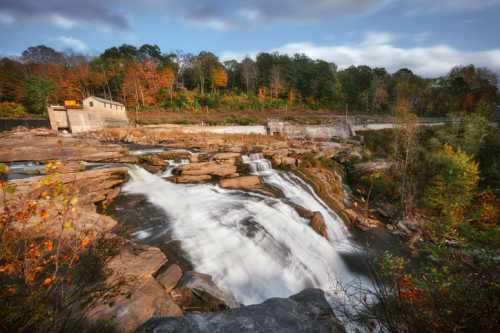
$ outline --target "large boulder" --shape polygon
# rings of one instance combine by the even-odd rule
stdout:
[[[226,177],[231,176],[237,173],[237,168],[234,164],[230,163],[222,163],[214,161],[213,162],[191,163],[192,164],[180,165],[174,172],[183,176],[195,176],[208,175],[222,177]]]
[[[270,299],[261,304],[241,307],[223,312],[202,314],[188,314],[182,317],[170,318],[156,318],[152,319],[138,329],[137,333],[146,332],[166,333],[171,332],[181,333],[185,332],[194,333],[249,332],[264,332],[285,333],[294,332],[343,333],[347,331],[336,317],[325,298],[323,291],[316,289],[308,289],[289,298],[276,298]]]
[[[156,279],[165,289],[168,292],[172,291],[176,286],[179,281],[182,277],[183,273],[182,270],[179,265],[175,264],[168,266],[168,268],[163,272],[162,272],[156,276]]]
[[[243,177],[239,177],[222,179],[219,182],[219,186],[223,188],[236,189],[251,189],[262,184],[259,177],[257,176],[241,176]]]
[[[204,297],[209,309],[215,310],[223,308],[234,308],[240,305],[234,297],[233,295],[223,291],[215,284],[210,275],[200,273],[192,271],[187,271],[177,285],[178,290],[189,289],[194,293],[194,296],[200,296]],[[215,309],[210,303],[216,304]],[[175,300],[174,294],[176,290],[172,291]]]
[[[91,322],[104,320],[111,321],[118,332],[132,332],[148,320],[156,316],[168,317],[173,316],[180,316],[184,313],[175,303],[167,292],[153,276],[167,260],[164,254],[157,248],[128,243],[128,245],[122,248],[120,254],[110,259],[105,268],[113,273],[106,279],[106,286],[114,292],[106,298],[106,302],[98,303],[87,312],[87,319]]]

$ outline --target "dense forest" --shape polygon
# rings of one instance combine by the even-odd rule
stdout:
[[[491,118],[498,100],[497,75],[485,68],[477,68],[472,65],[452,69],[446,76],[433,79],[423,78],[408,69],[402,69],[394,73],[389,73],[383,68],[371,68],[367,66],[353,66],[340,70],[335,64],[320,60],[313,60],[305,55],[297,54],[292,57],[275,53],[259,53],[254,60],[248,57],[241,61],[231,60],[222,62],[212,53],[203,51],[196,55],[180,52],[164,54],[158,46],[146,44],[138,48],[129,44],[107,49],[100,55],[91,57],[69,52],[63,53],[43,45],[27,48],[18,59],[4,58],[0,60],[0,116],[21,116],[26,113],[44,114],[48,103],[59,104],[68,99],[81,100],[91,94],[123,102],[129,109],[140,110],[152,109],[173,111],[184,110],[198,111],[204,108],[233,110],[304,109],[317,109],[364,114],[392,114],[399,103],[404,102],[420,117],[443,116],[455,113],[469,113],[476,112]]]

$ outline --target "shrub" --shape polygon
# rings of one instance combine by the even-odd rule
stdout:
[[[26,115],[26,110],[23,105],[17,103],[11,102],[1,102],[0,105],[0,117],[15,117],[13,118],[20,117]]]

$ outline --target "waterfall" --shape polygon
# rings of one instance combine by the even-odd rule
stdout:
[[[168,165],[164,172],[161,175],[162,177],[167,178],[172,176],[173,175],[172,173],[174,169],[181,165],[189,164],[190,161],[187,159],[181,159],[179,160],[166,160],[167,163],[168,161]]]
[[[252,173],[256,174],[258,173],[262,173],[268,171],[272,169],[272,165],[270,161],[264,158],[263,154],[259,153],[255,153],[257,154],[243,155],[242,158],[243,162],[249,165],[251,169]]]
[[[168,218],[165,228],[171,228],[174,238],[181,241],[181,245],[187,254],[196,271],[212,275],[218,286],[226,292],[231,292],[242,304],[255,304],[272,297],[287,297],[309,287],[313,287],[330,290],[339,282],[346,284],[357,278],[347,268],[340,255],[341,242],[329,241],[317,234],[286,200],[267,197],[236,190],[224,190],[215,185],[187,185],[171,183],[136,166],[130,168],[131,181],[123,188],[126,193],[141,194],[145,195],[151,203],[163,209]],[[307,199],[302,205],[308,209],[328,211],[321,202],[316,202],[314,207],[308,206],[317,200],[310,194],[294,178],[284,178],[277,178],[292,200]],[[331,219],[325,217],[329,235],[338,235],[335,225],[339,223],[332,214]],[[251,162],[264,166],[259,156],[248,157]],[[276,173],[271,169],[267,169],[270,174]],[[141,237],[149,237],[146,233]]]

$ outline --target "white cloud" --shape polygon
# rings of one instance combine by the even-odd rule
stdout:
[[[12,16],[7,13],[0,12],[0,23],[5,24],[10,24],[14,23],[15,19]]]
[[[368,46],[373,45],[379,45],[388,44],[394,41],[395,37],[396,36],[392,33],[386,32],[367,32],[364,39],[362,45]]]
[[[57,14],[51,14],[47,19],[49,22],[56,26],[60,28],[67,29],[71,29],[77,26],[77,22],[76,21]]]
[[[60,37],[56,39],[63,45],[66,47],[71,49],[75,51],[84,53],[89,51],[89,47],[84,42],[77,38],[69,36],[60,36]]]
[[[488,7],[500,4],[500,0],[437,0],[416,0],[421,3],[421,5],[429,7],[436,10],[479,10]]]
[[[416,47],[404,48],[393,45],[394,35],[390,34],[372,32],[367,34],[360,43],[352,45],[320,45],[309,42],[290,43],[269,51],[292,55],[297,53],[305,54],[314,59],[320,59],[335,63],[341,69],[354,65],[368,65],[372,67],[383,67],[392,73],[402,68],[408,68],[420,75],[427,77],[436,77],[445,74],[455,66],[473,64],[487,67],[500,74],[500,49],[495,49],[484,51],[472,52],[462,51],[447,45],[437,45],[425,47]],[[242,59],[246,53],[223,52],[222,57],[225,61],[231,58]]]

